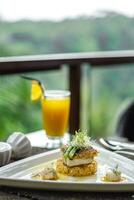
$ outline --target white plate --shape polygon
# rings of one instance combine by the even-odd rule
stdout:
[[[47,152],[37,155],[21,160],[0,168],[0,185],[3,186],[7,186],[27,188],[44,189],[62,190],[83,191],[134,191],[134,161],[131,160],[119,155],[97,147],[97,148],[100,152],[100,154],[97,159],[98,161],[98,170],[96,175],[89,177],[79,178],[72,178],[70,177],[65,180],[51,181],[46,180],[46,181],[35,180],[31,179],[31,174],[36,172],[43,168],[49,161],[52,161],[56,159],[60,156],[60,150],[56,150]],[[120,169],[122,172],[124,177],[126,177],[126,181],[115,183],[110,183],[102,182],[101,179],[102,173],[106,165],[107,166],[113,167],[117,164],[118,164]]]

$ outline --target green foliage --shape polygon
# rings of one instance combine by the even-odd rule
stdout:
[[[21,131],[26,132],[28,127],[29,131],[32,131],[34,123],[35,127],[40,128],[40,121],[35,119],[39,116],[38,105],[34,105],[34,110],[36,113],[36,117],[33,112],[33,107],[30,101],[30,97],[29,84],[28,84],[19,77],[3,77],[5,78],[1,78],[0,83],[1,86],[0,91],[0,114],[1,112],[0,119],[1,124],[0,127],[0,137],[3,138],[8,135],[15,131]]]
[[[115,134],[116,124],[117,126],[117,121],[119,116],[122,111],[123,105],[127,106],[129,102],[133,99],[134,95],[133,90],[133,82],[134,70],[133,65],[128,65],[128,66],[124,68],[124,66],[121,67],[117,69],[111,67],[111,69],[101,68],[103,69],[97,69],[93,70],[92,75],[92,89],[93,87],[92,94],[92,105],[91,114],[92,116],[91,121],[92,131],[95,137],[106,136],[106,135]]]
[[[90,51],[107,50],[130,49],[134,49],[134,22],[133,18],[132,18],[114,13],[105,13],[103,17],[82,17],[74,19],[67,19],[63,21],[59,22],[43,21],[32,21],[24,20],[13,22],[0,21],[0,47],[5,49],[0,51],[0,56],[20,55],[52,53],[75,52],[83,52]],[[5,54],[2,53],[4,50]]]

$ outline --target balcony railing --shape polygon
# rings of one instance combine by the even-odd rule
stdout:
[[[122,63],[123,64],[134,63],[134,51],[114,51],[110,52],[105,52],[85,53],[81,53],[61,54],[32,56],[9,57],[1,57],[0,60],[0,75],[4,75],[11,74],[26,72],[53,70],[57,69],[57,70],[61,69],[62,66],[66,64],[68,66],[69,70],[69,87],[71,92],[71,96],[70,127],[70,133],[73,133],[74,131],[79,129],[80,121],[80,108],[81,104],[80,100],[80,96],[81,74],[81,68],[83,63],[88,63],[91,67],[95,68],[96,67],[110,67],[111,64],[113,68],[114,67],[120,67]]]

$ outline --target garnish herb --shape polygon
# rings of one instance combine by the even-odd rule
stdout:
[[[118,176],[119,175],[121,175],[121,171],[119,169],[118,163],[113,170],[112,170],[114,174]]]
[[[75,131],[75,134],[71,142],[72,146],[75,146],[80,149],[83,148],[87,148],[91,147],[91,140],[89,136],[87,135],[87,131],[79,131],[81,130],[77,131],[79,132]]]

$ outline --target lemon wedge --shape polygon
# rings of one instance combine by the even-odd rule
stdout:
[[[40,99],[43,94],[42,88],[39,82],[35,80],[32,81],[31,92],[31,99],[32,101],[36,101]]]

